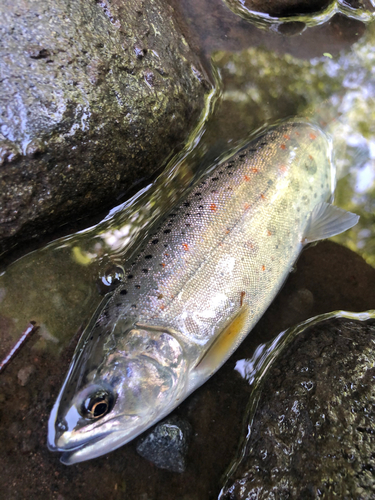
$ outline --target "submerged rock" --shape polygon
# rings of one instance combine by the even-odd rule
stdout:
[[[199,70],[199,64],[178,28],[171,8],[161,0],[98,2],[57,0],[53,2],[6,1],[0,5],[1,22],[0,73],[0,253],[18,242],[55,230],[56,226],[103,209],[103,204],[113,205],[117,197],[129,191],[131,187],[157,171],[176,148],[180,147],[196,123],[203,106],[208,84]]]
[[[137,446],[137,452],[144,458],[154,463],[157,467],[171,471],[181,473],[185,471],[185,458],[188,448],[188,443],[191,433],[191,426],[188,421],[174,416],[164,420],[160,423],[150,432],[144,437],[139,440]]]
[[[303,331],[281,352],[264,379],[263,388],[253,422],[250,436],[245,446],[245,454],[228,480],[220,499],[246,499],[301,498],[306,499],[335,497],[343,499],[358,498],[364,499],[375,498],[375,406],[375,366],[375,324],[358,322],[346,319],[336,319],[320,323]]]

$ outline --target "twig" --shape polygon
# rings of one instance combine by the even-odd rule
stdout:
[[[37,326],[35,321],[30,321],[29,325],[23,333],[18,341],[14,346],[9,353],[0,363],[0,373],[5,370],[6,367],[26,341],[39,327]]]

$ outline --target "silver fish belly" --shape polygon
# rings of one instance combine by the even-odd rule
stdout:
[[[80,339],[68,373],[49,420],[48,445],[51,450],[63,452],[62,463],[70,464],[97,457],[126,443],[167,414],[215,372],[233,352],[263,314],[282,285],[305,243],[333,235],[354,225],[359,217],[328,205],[334,189],[334,172],[331,159],[331,142],[319,128],[306,123],[288,122],[269,131],[217,167],[193,189],[180,205],[170,212],[128,269],[124,281],[113,293],[106,296]]]

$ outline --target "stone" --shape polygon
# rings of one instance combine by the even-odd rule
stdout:
[[[121,0],[98,2],[57,0],[53,2],[23,0],[3,1],[0,6],[0,235],[0,253],[20,242],[54,231],[60,225],[94,213],[116,204],[116,198],[126,194],[137,184],[154,174],[183,143],[195,125],[204,105],[205,93],[210,87],[201,70],[199,61],[191,51],[174,18],[173,9],[161,0]]]
[[[31,376],[35,371],[35,366],[33,365],[28,365],[20,369],[17,375],[19,384],[24,387],[29,381]]]
[[[185,469],[185,457],[188,447],[188,443],[191,433],[191,426],[187,420],[173,416],[164,420],[160,423],[150,432],[146,433],[146,436],[141,438],[137,444],[137,452],[144,458],[154,463],[157,467],[174,472],[184,473]]]
[[[335,497],[345,499],[356,498],[367,499],[374,498],[375,490],[375,405],[375,353],[373,347],[375,339],[375,321],[367,323],[341,318],[322,322],[299,333],[278,355],[265,377],[257,409],[249,418],[253,418],[250,436],[243,448],[244,454],[227,481],[220,500],[301,498],[308,499]]]

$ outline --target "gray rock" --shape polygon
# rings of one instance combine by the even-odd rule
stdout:
[[[144,437],[139,440],[137,444],[137,451],[141,456],[154,463],[157,467],[171,471],[181,473],[185,471],[185,458],[188,448],[188,443],[191,433],[191,427],[188,421],[175,417],[170,417],[160,423],[150,432]]]
[[[174,20],[173,10],[163,0],[146,0],[89,2],[85,0],[71,2],[64,0],[31,2],[27,0],[5,0],[0,6],[0,253],[16,243],[53,230],[60,224],[103,209],[103,204],[114,204],[117,197],[156,171],[185,139],[195,124],[203,106],[208,83],[199,71],[199,65]]]
[[[346,319],[336,319],[321,323],[302,332],[280,354],[266,376],[255,415],[250,436],[244,448],[245,454],[228,480],[220,499],[279,499],[294,498],[313,499],[317,498],[368,499],[375,497],[375,405],[375,367],[375,326]]]

